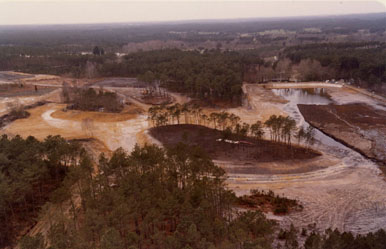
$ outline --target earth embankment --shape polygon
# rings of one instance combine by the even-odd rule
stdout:
[[[341,142],[347,146],[357,151],[363,155],[381,164],[386,165],[386,111],[376,110],[372,106],[356,103],[355,104],[337,105],[298,105],[299,109],[306,121],[326,134]]]

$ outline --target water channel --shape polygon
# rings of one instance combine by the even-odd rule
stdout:
[[[324,105],[335,103],[334,102],[327,93],[327,91],[323,88],[297,89],[292,88],[290,89],[271,89],[275,94],[282,97],[288,101],[288,103],[284,105],[283,110],[296,120],[297,124],[300,126],[308,127],[309,125],[304,119],[299,110],[297,104]],[[343,160],[344,164],[348,167],[362,165],[377,167],[372,162],[355,151],[336,141],[330,137],[315,129],[315,137],[316,141],[315,147],[319,150],[329,154],[332,154],[336,157]]]

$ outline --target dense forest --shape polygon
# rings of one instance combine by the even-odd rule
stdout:
[[[242,249],[263,248],[275,248],[275,244],[282,248],[300,248],[298,236],[306,237],[304,247],[308,249],[344,248],[351,249],[381,249],[385,242],[386,234],[383,230],[365,235],[356,235],[329,230],[322,234],[304,229],[300,232],[292,226],[288,230],[282,229],[278,231],[274,222],[266,219],[260,211],[237,210],[238,201],[233,192],[226,190],[224,183],[224,171],[215,165],[201,149],[178,143],[174,148],[164,149],[154,146],[137,147],[129,154],[118,148],[109,160],[101,154],[98,165],[98,172],[93,171],[93,163],[86,154],[81,155],[77,163],[72,164],[67,170],[66,175],[60,186],[51,194],[50,202],[61,209],[70,201],[72,207],[69,213],[61,213],[51,217],[49,230],[46,238],[41,234],[23,237],[20,242],[20,249],[40,249],[47,248],[54,249],[99,248],[103,249],[152,248],[206,248],[238,248]],[[72,193],[76,193],[82,198],[79,205],[74,204]]]
[[[78,209],[73,211],[71,217],[57,217],[48,234],[51,249],[83,248],[193,248],[270,248],[272,240],[273,223],[267,220],[261,212],[236,212],[233,207],[236,199],[232,192],[224,188],[224,171],[218,167],[198,148],[180,144],[167,150],[154,146],[136,147],[130,155],[118,149],[109,160],[102,155],[98,165],[100,173],[95,175],[91,174],[91,161],[83,161],[78,166],[69,168],[71,180],[65,179],[63,185],[52,195],[60,197],[62,193],[71,193],[73,184],[78,185],[82,203]],[[42,236],[36,236],[23,238],[21,248],[42,248]],[[53,201],[58,205],[64,205],[66,198],[57,198]]]
[[[305,80],[341,79],[350,80],[354,83],[368,87],[376,90],[381,89],[386,81],[386,43],[373,42],[371,43],[355,43],[333,44],[315,44],[291,47],[284,50],[283,54],[290,59],[293,64],[297,64],[308,61],[303,67],[307,67],[312,68],[313,63],[309,60],[314,60],[319,63],[316,67],[320,70],[309,70],[305,74]]]
[[[211,51],[202,54],[196,51],[166,50],[156,50],[158,51],[140,52],[127,55],[122,62],[111,64],[104,64],[100,71],[102,75],[111,76],[118,75],[137,76],[142,80],[148,83],[159,82],[162,86],[175,91],[186,93],[195,97],[203,99],[212,98],[240,101],[241,91],[241,86],[244,77],[244,73],[248,67],[262,63],[261,59],[253,54],[244,54],[233,52],[222,53],[218,51]]]
[[[207,50],[201,51],[187,51],[171,49],[135,52],[119,58],[112,54],[93,54],[89,55],[49,53],[45,55],[33,55],[25,57],[19,55],[21,48],[0,47],[0,69],[37,73],[64,75],[75,77],[137,77],[140,81],[150,84],[160,85],[174,91],[182,92],[201,99],[218,99],[236,102],[240,101],[242,82],[266,82],[272,80],[289,80],[308,81],[343,80],[372,90],[382,94],[386,93],[386,51],[386,44],[380,42],[350,43],[322,43],[294,46],[288,47],[281,51],[277,51],[278,59],[262,58],[258,50],[236,51]]]
[[[107,77],[115,77],[120,76],[133,77],[137,77],[142,81],[148,84],[158,84],[172,90],[185,93],[198,98],[211,98],[239,102],[241,95],[241,85],[244,78],[244,74],[249,68],[264,62],[254,52],[246,53],[211,51],[205,53],[201,53],[197,51],[184,51],[173,49],[175,50],[160,50],[144,52],[138,52],[130,54],[118,61],[113,55],[106,55],[102,56],[90,55],[85,56],[77,55],[47,55],[42,58],[38,56],[29,58],[19,57],[11,54],[9,60],[0,60],[0,64],[8,64],[13,65],[15,70],[20,70],[24,72],[52,74],[67,75],[71,75],[77,77],[94,77],[98,76]]]
[[[69,166],[75,164],[83,152],[77,144],[68,142],[58,136],[49,136],[42,143],[33,137],[23,139],[18,136],[10,139],[4,134],[0,139],[0,242],[0,248],[10,244],[26,227],[31,226],[39,211],[40,207],[49,199],[50,193],[60,185]]]
[[[344,248],[353,249],[373,249],[383,248],[386,238],[386,234],[383,230],[365,235],[356,235],[329,230],[322,234],[307,230],[297,231],[293,226],[288,230],[277,231],[277,226],[258,210],[242,211],[236,208],[240,204],[233,192],[226,189],[224,183],[225,178],[224,171],[213,163],[209,157],[199,148],[181,144],[165,149],[154,146],[137,147],[129,154],[120,149],[114,152],[110,159],[101,155],[95,172],[94,163],[85,152],[75,143],[69,143],[59,136],[47,137],[42,143],[32,137],[25,139],[17,136],[13,138],[3,136],[0,141],[1,152],[0,157],[0,191],[1,247],[8,245],[27,227],[31,226],[43,206],[47,201],[59,211],[70,205],[69,212],[61,212],[50,217],[47,238],[41,234],[33,236],[24,236],[20,241],[20,249],[54,249],[99,248],[104,249],[145,248],[237,248],[245,249],[260,248],[274,248],[274,244],[281,245],[285,248],[299,248],[298,236],[306,236],[304,247],[310,249]],[[283,200],[289,205],[294,202],[277,196],[277,200],[282,204]],[[81,202],[76,201],[76,196],[80,196]]]

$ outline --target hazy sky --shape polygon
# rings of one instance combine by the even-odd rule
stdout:
[[[22,1],[16,0],[0,0],[0,25],[17,24],[39,24],[96,23],[125,22],[138,22],[207,19],[215,19],[267,17],[294,16],[323,15],[335,15],[357,13],[386,12],[386,0],[371,1],[352,1],[344,0],[338,1],[324,0],[314,1],[316,0],[297,1],[291,0],[277,1],[273,0],[269,1],[239,1],[215,0],[209,1],[199,0],[187,1],[183,0],[175,1],[154,0],[150,1],[146,0],[139,1],[125,0],[116,1],[116,0],[105,1],[85,0],[81,1],[67,0],[26,0]]]

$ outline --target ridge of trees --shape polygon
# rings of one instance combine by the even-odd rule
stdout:
[[[297,128],[295,120],[290,117],[271,115],[269,119],[264,122],[258,121],[251,125],[244,122],[239,122],[242,120],[237,115],[223,111],[221,112],[213,112],[209,114],[204,113],[202,108],[197,105],[191,105],[187,104],[181,105],[177,103],[177,104],[167,106],[165,105],[149,107],[149,120],[153,126],[158,127],[173,124],[179,124],[183,123],[188,124],[202,125],[216,129],[222,130],[224,135],[224,139],[229,139],[233,137],[238,138],[249,136],[251,136],[257,139],[262,139],[265,133],[264,128],[269,130],[271,141],[288,144],[290,147],[292,143],[292,138],[296,138],[299,145],[302,142],[309,146],[313,145],[315,141],[315,129],[311,126]]]

